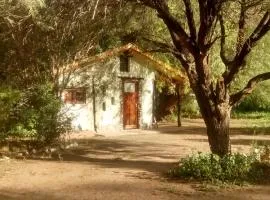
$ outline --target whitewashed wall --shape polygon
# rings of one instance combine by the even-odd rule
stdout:
[[[66,110],[69,115],[73,117],[72,126],[73,124],[74,129],[81,130],[94,130],[93,107],[92,83],[94,79],[96,95],[96,121],[97,131],[115,131],[123,129],[123,121],[121,111],[122,93],[122,81],[120,77],[141,78],[140,85],[140,101],[141,107],[139,124],[140,128],[150,128],[152,124],[153,102],[153,84],[155,76],[154,71],[146,66],[141,66],[133,56],[130,61],[130,72],[120,72],[119,63],[120,65],[119,57],[115,57],[105,62],[101,62],[98,64],[80,70],[73,74],[70,82],[68,86],[71,87],[86,87],[87,99],[85,104],[65,104],[63,109]],[[112,105],[111,97],[114,97],[115,101],[114,105]],[[106,103],[106,110],[103,112],[103,103]],[[106,88],[105,94],[102,88]]]

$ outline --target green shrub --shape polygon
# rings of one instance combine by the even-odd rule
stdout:
[[[23,91],[18,90],[9,88],[10,89],[1,89],[0,94],[0,106],[6,102],[9,102],[5,106],[1,108],[1,112],[0,117],[1,124],[0,131],[2,140],[9,137],[18,138],[29,138],[41,141],[48,144],[59,138],[61,134],[66,132],[70,130],[70,121],[65,115],[61,113],[61,103],[60,99],[56,97],[52,91],[52,87],[48,84],[42,84],[28,88]]]
[[[260,180],[264,172],[259,168],[257,163],[260,163],[258,157],[255,153],[248,155],[238,153],[229,155],[222,157],[222,158],[214,154],[209,153],[205,154],[201,153],[198,153],[191,156],[182,159],[179,166],[169,171],[169,175],[173,177],[191,178],[197,180],[210,181],[215,182],[213,181],[229,182],[237,184],[240,184],[246,181],[253,181]]]
[[[181,117],[188,118],[200,118],[201,116],[199,107],[194,95],[193,95],[190,93],[184,96],[181,103]],[[176,122],[177,120],[177,106],[175,105],[171,108],[170,112],[171,113],[167,115],[162,119],[163,121]]]
[[[182,105],[181,110],[183,118],[184,117],[192,118],[196,118],[201,116],[200,114],[200,110],[196,99],[192,92],[184,96],[182,100]]]
[[[9,128],[10,119],[12,115],[12,111],[16,104],[20,101],[21,95],[20,91],[13,89],[9,87],[3,87],[3,85],[0,89],[0,134],[0,139],[7,137],[7,133],[9,129],[8,126]]]

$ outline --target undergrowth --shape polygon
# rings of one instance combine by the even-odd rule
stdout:
[[[215,184],[218,183],[229,184],[242,185],[246,183],[255,183],[269,181],[270,176],[269,175],[270,169],[269,160],[262,160],[262,155],[265,150],[258,150],[258,151],[251,153],[248,155],[237,153],[227,155],[221,158],[217,155],[210,153],[197,153],[182,159],[179,164],[176,168],[172,169],[168,172],[169,176],[175,178],[180,178],[210,182]]]

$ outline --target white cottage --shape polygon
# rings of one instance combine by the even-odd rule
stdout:
[[[134,44],[130,44],[110,50],[93,57],[80,61],[75,72],[71,74],[69,83],[63,93],[62,98],[65,104],[65,109],[73,118],[72,123],[73,127],[78,130],[107,131],[114,131],[126,129],[134,129],[139,128],[146,129],[151,128],[154,120],[155,83],[156,76],[161,74],[175,82],[181,82],[185,79],[180,72],[155,59],[148,54],[141,51]]]

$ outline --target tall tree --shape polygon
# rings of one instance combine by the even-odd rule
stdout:
[[[190,85],[197,99],[201,113],[207,128],[207,133],[211,151],[216,154],[223,156],[230,152],[230,142],[229,133],[230,115],[232,107],[237,104],[247,95],[251,93],[254,88],[259,82],[270,79],[270,71],[260,74],[251,78],[242,89],[235,91],[230,90],[238,73],[246,68],[246,60],[252,50],[258,43],[268,32],[270,28],[270,17],[268,1],[257,0],[182,0],[181,5],[170,7],[172,1],[162,0],[136,0],[140,4],[154,9],[167,28],[171,36],[172,44],[156,42],[165,50],[172,53],[180,62],[188,77]],[[213,75],[210,57],[211,50],[218,41],[220,45],[220,58],[224,65],[224,69],[221,75],[217,77]],[[236,36],[234,42],[229,46],[227,41],[228,35],[234,33]],[[184,10],[184,17],[175,13],[175,9]],[[229,17],[233,14],[230,20],[234,22],[233,26],[228,25]]]
[[[109,26],[112,19],[113,10],[119,6],[120,2],[101,0],[64,0],[60,1],[56,0],[11,0],[13,1],[0,0],[0,57],[1,61],[0,66],[0,81],[20,88],[24,88],[36,83],[47,81],[54,83],[56,90],[62,86],[58,84],[59,77],[66,71],[64,66],[69,66],[76,63],[76,61],[95,54],[96,52],[96,46],[104,33],[110,30]],[[65,85],[67,81],[60,83]]]

